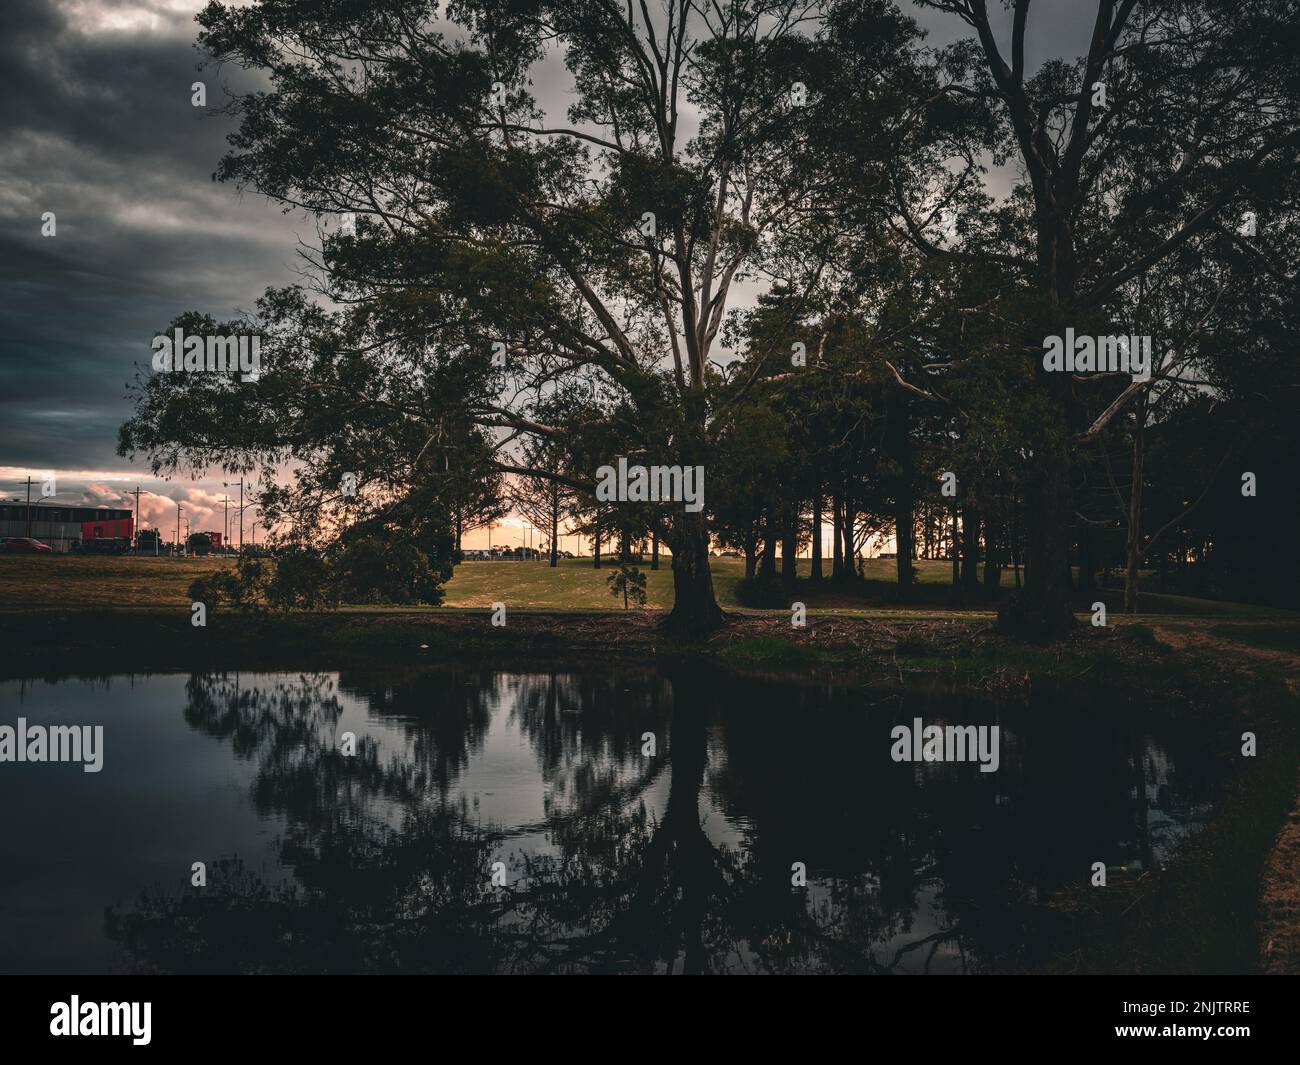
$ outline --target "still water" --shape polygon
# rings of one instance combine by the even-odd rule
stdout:
[[[1038,901],[1063,885],[1087,883],[1093,861],[1136,870],[1161,862],[1210,815],[1222,771],[1197,736],[1160,734],[1096,698],[1051,696],[1012,708],[930,693],[903,694],[633,669],[519,672],[423,668],[329,673],[164,674],[0,683],[0,723],[103,725],[103,769],[87,774],[80,764],[0,763],[0,971],[437,972],[964,972],[1033,962],[1029,917]],[[891,729],[916,720],[999,726],[999,769],[982,774],[978,763],[894,762]],[[194,862],[206,864],[206,887],[192,886]],[[355,755],[342,753],[347,732],[357,737]]]

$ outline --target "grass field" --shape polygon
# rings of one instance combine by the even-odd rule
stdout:
[[[197,577],[234,563],[230,560],[207,558],[52,556],[0,556],[0,609],[8,611],[159,608],[188,606],[187,586]],[[589,559],[570,559],[553,569],[544,561],[467,562],[458,567],[446,588],[445,608],[485,609],[500,600],[513,609],[552,611],[608,611],[622,608],[605,583],[614,568],[594,569]],[[918,561],[919,582],[914,604],[904,608],[893,602],[894,560],[880,559],[866,562],[866,581],[850,588],[801,581],[795,595],[813,610],[859,615],[892,614],[901,611],[930,615],[992,613],[993,605],[981,600],[963,607],[952,602],[950,562]],[[1264,607],[1179,596],[1142,593],[1138,607],[1143,614],[1244,618],[1296,618],[1295,614]],[[714,591],[725,610],[742,610],[735,590],[744,573],[743,559],[713,558]],[[647,577],[647,607],[664,610],[672,607],[673,591],[670,563],[665,557],[658,572],[641,565]],[[1108,592],[1104,596],[1112,613],[1118,610],[1119,592]],[[800,578],[810,575],[810,561],[800,559]],[[397,608],[357,607],[344,609],[380,611]],[[1003,573],[1003,588],[1011,586],[1011,573]]]

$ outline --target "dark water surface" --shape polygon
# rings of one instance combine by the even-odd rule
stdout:
[[[12,972],[183,971],[814,971],[973,972],[1026,950],[1026,911],[1063,884],[1086,883],[1094,861],[1136,870],[1167,859],[1173,847],[1208,817],[1222,771],[1196,737],[1154,732],[1096,698],[1045,697],[1013,709],[934,694],[896,694],[646,670],[525,673],[432,668],[332,673],[183,674],[0,683],[0,723],[104,725],[103,771],[85,774],[79,764],[0,764],[0,970]],[[891,729],[917,719],[1000,727],[1000,768],[984,774],[977,763],[893,762]],[[190,886],[193,862],[207,863],[207,887]],[[356,756],[339,753],[345,732],[357,735]],[[795,862],[806,868],[806,888],[791,884]]]

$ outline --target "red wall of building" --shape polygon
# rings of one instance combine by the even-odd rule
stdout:
[[[133,519],[129,517],[122,519],[99,520],[81,523],[82,540],[122,537],[132,538],[133,534]]]

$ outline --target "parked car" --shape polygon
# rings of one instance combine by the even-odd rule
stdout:
[[[130,549],[130,540],[126,537],[104,537],[73,541],[72,548],[73,552],[79,554],[110,555],[126,554]]]
[[[29,537],[7,537],[0,540],[0,553],[52,553],[52,548],[44,543]]]

